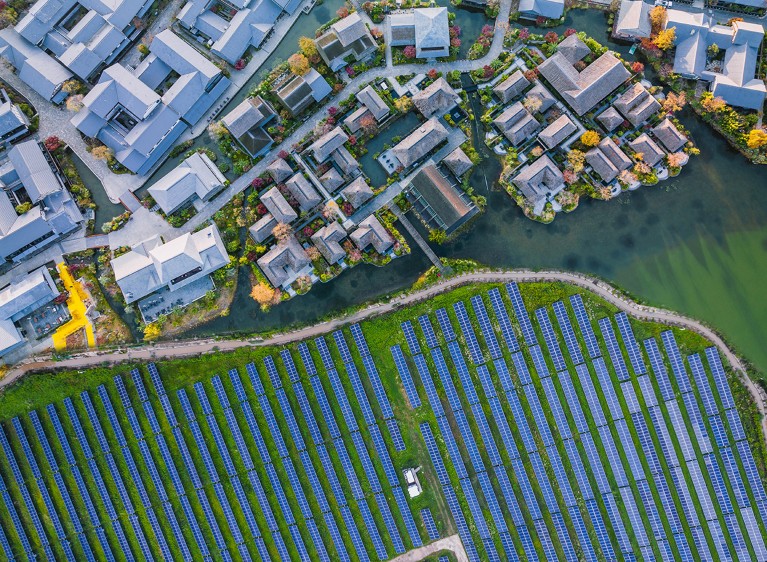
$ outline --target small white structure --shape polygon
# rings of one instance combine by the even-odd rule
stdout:
[[[186,206],[191,202],[197,199],[208,201],[221,191],[228,181],[205,153],[196,152],[190,156],[149,188],[148,191],[167,216]]]
[[[406,468],[403,472],[407,486],[407,488],[410,498],[415,498],[421,494],[423,490],[417,475],[418,469],[410,468]]]

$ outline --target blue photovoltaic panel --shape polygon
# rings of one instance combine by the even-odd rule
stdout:
[[[522,459],[518,457],[511,460],[511,467],[519,483],[525,503],[532,519],[536,521],[542,519],[542,515],[541,510],[524,466]]]
[[[149,398],[143,383],[142,377],[138,369],[132,369],[130,373],[131,378],[134,384],[134,387],[138,395],[140,402],[145,402],[149,400]]]
[[[669,379],[667,370],[663,362],[662,356],[655,338],[649,338],[643,342],[650,361],[651,367],[660,390],[663,401],[668,401],[674,399],[675,393]]]
[[[747,535],[752,543],[758,560],[767,560],[767,549],[760,531],[758,527],[757,522],[752,509],[750,507],[740,510],[747,530]]]
[[[602,497],[606,512],[613,528],[615,532],[620,549],[627,561],[633,555],[631,543],[623,521],[617,507],[615,499],[611,493],[605,493]]]
[[[746,441],[741,441],[736,443],[736,447],[745,471],[747,481],[755,497],[757,503],[763,503],[767,498],[765,494],[763,485],[761,482],[750,447]]]
[[[735,405],[727,379],[727,376],[723,367],[718,351],[715,347],[710,347],[705,350],[706,358],[714,378],[714,382],[725,410],[733,409]]]
[[[627,315],[623,312],[619,312],[615,317],[619,332],[623,341],[629,356],[630,362],[635,373],[640,375],[648,373],[642,355],[641,350],[636,340]]]
[[[313,519],[307,519],[306,524],[311,538],[320,559],[324,562],[329,560],[328,554],[326,550],[320,533],[316,523]]]
[[[508,392],[510,390],[514,388],[514,384],[512,380],[505,360],[502,357],[501,359],[495,360],[494,363],[501,386],[504,392]]]
[[[589,427],[580,404],[579,399],[568,372],[561,372],[558,377],[564,393],[566,403],[573,418],[577,432],[582,434],[589,432]]]
[[[597,558],[587,530],[586,525],[577,506],[571,506],[568,510],[577,537],[579,541],[584,554],[587,560],[596,560]]]
[[[628,480],[622,464],[621,458],[619,454],[609,427],[604,426],[598,429],[602,444],[607,455],[609,467],[612,469],[618,487],[628,486]]]
[[[585,395],[596,427],[601,427],[607,424],[598,395],[594,387],[588,368],[586,364],[581,364],[576,367],[583,392]]]
[[[536,479],[544,498],[544,500],[549,510],[552,514],[559,513],[559,508],[557,502],[542,461],[540,456],[537,451],[534,451],[529,454],[529,459],[535,475]]]
[[[339,506],[340,507],[348,504],[345,494],[337,475],[333,464],[325,444],[320,444],[316,447],[316,451],[321,463],[324,472],[331,489],[331,496],[334,497]]]
[[[274,444],[278,452],[279,458],[285,458],[289,456],[287,446],[280,431],[279,426],[267,397],[264,393],[263,395],[259,396],[259,401],[263,417],[266,420],[269,431],[272,432]]]
[[[693,430],[697,438],[699,446],[704,454],[712,452],[711,442],[708,434],[708,430],[701,415],[698,405],[693,393],[687,393],[683,395],[683,402],[687,411],[688,417],[693,426]]]
[[[342,506],[340,509],[346,532],[350,534],[353,545],[359,559],[365,562],[369,560],[365,545],[359,532],[351,510],[348,506]],[[366,516],[363,516],[363,522],[367,524]],[[384,558],[386,558],[385,549],[384,547]],[[370,514],[369,509],[366,513]],[[366,503],[364,507],[368,507]],[[378,537],[378,541],[380,541],[380,537]],[[374,539],[374,544],[376,544]]]
[[[666,405],[670,421],[672,425],[672,429],[678,440],[681,448],[683,457],[686,462],[695,459],[695,453],[682,415],[676,400],[670,400]]]
[[[725,427],[719,415],[713,415],[709,417],[709,421],[716,445],[720,448],[727,446],[729,441]]]
[[[570,302],[576,316],[576,320],[587,348],[589,355],[592,359],[601,356],[601,352],[590,321],[587,314],[580,294],[575,294],[570,297]]]
[[[332,440],[342,435],[335,419],[335,416],[329,402],[320,378],[317,376],[312,376],[310,380],[314,393],[322,415],[322,420],[329,433]]]
[[[684,478],[684,473],[682,467],[674,467],[670,470],[673,487],[678,491],[681,502],[683,514],[689,525],[692,528],[700,525],[692,498]]]
[[[620,381],[624,381],[629,379],[629,374],[624,359],[609,318],[605,317],[598,321],[599,326],[607,347],[609,356],[617,376]]]
[[[459,535],[467,553],[470,562],[480,562],[480,558],[476,549],[475,544],[460,504],[454,491],[449,485],[443,488],[443,493],[456,525]]]
[[[413,358],[424,388],[429,403],[437,418],[444,417],[445,415],[439,396],[435,387],[427,365],[426,361],[422,355],[416,355]]]
[[[420,510],[421,517],[423,522],[426,529],[427,535],[430,541],[438,540],[440,537],[437,527],[430,510],[427,508]]]
[[[396,451],[406,451],[406,446],[398,426],[396,419],[392,418],[384,421],[389,432]]]
[[[328,375],[333,391],[336,400],[340,408],[345,422],[349,431],[354,432],[358,431],[359,429],[355,416],[347,397],[339,376],[337,372],[331,369],[332,370],[328,370]]]
[[[549,354],[554,364],[555,370],[558,372],[566,369],[566,364],[557,339],[550,321],[548,313],[546,308],[540,308],[535,311],[536,318],[543,334],[545,343],[549,352]]]
[[[630,487],[623,487],[619,490],[628,515],[630,523],[629,527],[631,528],[635,535],[638,545],[641,547],[649,545],[649,540],[645,531],[644,525]]]
[[[481,295],[474,295],[470,300],[486,345],[490,353],[491,359],[497,359],[502,357],[502,352],[494,331],[488,314],[483,301]]]
[[[333,337],[340,355],[342,362],[346,365],[353,363],[353,360],[349,349],[342,331],[338,330],[333,333]]]
[[[326,370],[330,371],[335,369],[335,366],[333,360],[326,342],[323,337],[319,337],[314,340],[320,355],[323,364]]]
[[[701,505],[706,520],[711,520],[717,517],[714,506],[706,486],[705,480],[696,460],[694,460],[686,464],[693,484],[693,487]]]
[[[499,290],[493,287],[488,293],[495,315],[498,321],[501,332],[509,351],[513,353],[519,351],[519,345],[514,332]]]
[[[512,361],[516,370],[521,384],[524,385],[530,384],[532,380],[522,352],[517,352],[512,355]],[[504,385],[504,390],[508,390],[507,385]]]
[[[439,308],[441,309],[437,309],[435,314],[444,338],[446,342],[448,342],[456,339],[456,336],[446,310],[443,308]]]
[[[705,411],[708,416],[712,416],[720,411],[711,388],[700,357],[697,353],[687,357],[694,380],[703,402]]]
[[[298,346],[299,353],[306,372],[310,377],[317,375],[317,369],[308,346],[305,342],[301,342]]]
[[[713,454],[706,454],[704,457],[706,471],[710,478],[720,507],[725,514],[733,513],[733,509],[719,465]]]
[[[556,478],[556,482],[562,494],[565,505],[569,507],[576,505],[576,500],[569,481],[568,476],[556,447],[552,446],[547,448],[547,452],[552,469]]]
[[[480,472],[485,470],[484,463],[473,436],[466,414],[462,410],[454,412],[456,423],[461,434],[462,440],[468,452],[470,460],[473,466],[475,471]]]
[[[382,493],[376,493],[375,499],[387,530],[393,543],[394,549],[397,553],[401,553],[405,551],[405,547],[392,514],[386,501],[385,495]]]
[[[672,535],[675,535],[682,532],[681,520],[680,520],[674,503],[671,497],[671,494],[665,479],[662,474],[654,476],[654,479],[663,510],[667,516]]]
[[[578,558],[571,540],[563,517],[561,513],[557,512],[558,513],[552,513],[551,517],[555,528],[557,532],[562,549],[565,555],[565,560],[568,562],[576,562]]]
[[[320,429],[317,423],[307,396],[301,383],[294,384],[293,388],[295,396],[309,431],[311,438],[315,445],[321,444],[324,440]]]
[[[550,430],[548,424],[535,388],[533,385],[526,385],[524,389],[528,404],[537,426],[538,432],[546,448],[554,444],[554,440]]]
[[[22,525],[21,520],[11,497],[6,487],[5,481],[0,475],[0,497],[2,497],[2,501],[12,520],[15,531],[22,545],[24,552],[29,560],[34,560],[34,554],[28,537]],[[11,553],[8,551],[8,558],[11,559]]]
[[[650,526],[657,541],[658,540],[665,539],[665,532],[662,526],[660,515],[656,506],[647,480],[641,480],[636,483],[638,491],[640,497],[646,513],[650,522]]]
[[[535,345],[529,347],[529,351],[531,355],[536,372],[539,378],[544,378],[550,376],[549,370],[542,352],[539,346]]]
[[[635,480],[641,480],[645,478],[644,470],[637,452],[630,432],[626,420],[619,420],[615,422],[615,427],[619,437],[619,441],[624,451]]]
[[[690,392],[692,390],[686,370],[674,336],[672,331],[665,331],[661,333],[661,338],[678,385],[682,394]]]
[[[482,352],[470,321],[467,312],[463,303],[459,301],[453,305],[454,310],[458,320],[461,331],[463,335],[472,360],[476,366],[485,362]]]
[[[455,440],[449,423],[445,417],[437,418],[438,427],[445,443],[446,448],[448,452],[449,458],[453,463],[454,467],[459,479],[468,477],[468,473]]]
[[[584,500],[592,500],[594,496],[590,482],[584,466],[581,459],[577,446],[573,440],[569,440],[564,443],[564,447],[567,454],[568,459],[571,466],[577,482],[583,496]]]
[[[733,512],[732,514],[724,514],[725,526],[732,539],[735,550],[740,560],[750,560],[750,555],[747,546],[740,530],[736,516]]]
[[[263,360],[264,365],[266,369],[269,379],[271,383],[274,388],[281,388],[282,384],[281,379],[275,364],[274,359],[270,356],[266,356]]]
[[[631,381],[626,381],[621,384],[621,389],[625,400],[627,405],[628,410],[630,414],[634,414],[641,411],[641,407],[635,392],[633,385]]]
[[[294,384],[300,380],[300,376],[298,372],[292,357],[289,351],[285,349],[280,351],[280,356],[288,374],[290,382]]]
[[[537,339],[534,331],[526,308],[516,283],[509,283],[505,285],[510,298],[515,315],[522,331],[523,336],[528,346],[537,345]]]
[[[460,399],[453,383],[452,378],[442,354],[442,350],[438,348],[431,350],[432,357],[447,398],[450,405],[453,410],[461,410],[462,406]],[[476,402],[476,397],[472,397],[474,402]]]
[[[507,399],[512,411],[515,420],[514,420],[520,433],[525,446],[525,450],[529,452],[537,449],[537,446],[534,440],[525,416],[525,414],[516,392],[513,390],[507,393]]]
[[[423,543],[411,511],[402,489],[398,486],[393,487],[391,492],[394,497],[412,544],[414,549],[420,547]]]
[[[361,328],[357,323],[350,325],[350,331],[352,335],[354,341],[362,357],[370,356],[370,353],[365,337]]]
[[[127,442],[124,437],[124,435],[111,405],[111,401],[104,385],[100,385],[97,390],[100,397],[105,406],[108,420],[114,432],[118,442],[118,444],[121,448],[127,446]],[[106,445],[105,450],[109,451],[109,445]],[[109,408],[105,405],[109,403]],[[104,447],[103,443],[101,447]]]
[[[418,341],[414,330],[410,321],[409,320],[401,323],[401,328],[405,337],[405,340],[409,350],[411,356],[416,354],[421,353],[420,345]]]
[[[572,438],[572,434],[569,427],[568,421],[561,404],[552,379],[548,378],[540,380],[543,388],[550,408],[553,414],[559,434],[563,439],[567,440]]]
[[[740,441],[746,438],[745,432],[737,410],[732,409],[725,411],[725,415],[727,419],[728,425],[732,434],[734,441]]]
[[[345,365],[348,379],[351,381],[352,388],[366,424],[370,426],[375,424],[376,422],[374,414],[369,402],[358,372],[354,363],[348,363]]]
[[[510,458],[519,458],[519,453],[515,443],[507,420],[500,401],[496,396],[490,375],[486,368],[479,368],[478,373],[497,428],[500,434],[504,446]]]
[[[430,319],[427,315],[422,315],[418,317],[418,321],[425,339],[426,343],[428,349],[432,349],[439,346],[439,344]]]
[[[450,485],[450,479],[441,456],[438,449],[435,438],[430,426],[427,422],[424,422],[419,425],[426,447],[427,451],[432,461],[438,481],[442,486]]]
[[[377,425],[373,425],[368,428],[371,435],[374,446],[380,462],[383,466],[384,473],[392,486],[399,486],[399,478],[391,460],[385,441]]]
[[[147,366],[150,375],[150,379],[158,395],[166,394],[162,381],[156,366],[154,363],[149,363]]]
[[[574,365],[577,365],[584,362],[582,353],[564,304],[560,300],[553,303],[554,313],[561,331],[563,335],[567,350]]]
[[[679,462],[664,418],[660,409],[658,406],[651,406],[648,411],[656,434],[659,440],[662,454],[668,465],[671,467],[679,466]]]
[[[470,405],[478,403],[479,399],[474,388],[473,382],[463,358],[460,347],[456,342],[450,342],[448,345],[449,351],[460,380],[463,390],[465,396]]]
[[[637,378],[643,398],[647,407],[654,407],[658,405],[658,402],[654,390],[651,379],[649,375],[643,375]]]
[[[594,360],[593,364],[599,383],[600,388],[603,392],[611,417],[615,420],[624,418],[621,406],[614,388],[612,379],[603,358],[599,357]],[[588,371],[587,367],[583,367],[578,370],[580,376],[583,377]]]
[[[355,432],[351,434],[355,449],[366,476],[374,493],[379,493],[382,489],[379,479],[372,462],[363,438],[359,432]]]
[[[591,434],[587,433],[581,435],[581,441],[588,460],[588,466],[596,481],[597,489],[600,494],[604,494],[612,490],[603,467],[601,459]]]
[[[394,417],[393,411],[387,395],[372,357],[370,355],[363,357],[363,363],[369,378],[370,383],[372,387],[384,420],[390,419]]]
[[[742,478],[734,455],[730,446],[720,448],[720,452],[728,479],[734,491],[736,502],[739,508],[743,508],[751,506],[747,491]]]
[[[395,365],[397,369],[409,402],[412,408],[420,408],[421,402],[411,374],[403,353],[398,345],[390,346],[390,351],[394,360]]]
[[[717,519],[709,522],[709,526],[718,555],[720,560],[733,560],[723,532]]]

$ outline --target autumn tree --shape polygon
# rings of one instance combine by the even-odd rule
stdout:
[[[394,105],[396,110],[401,113],[406,113],[412,109],[413,105],[412,99],[407,96],[402,96],[394,100]]]
[[[659,31],[657,35],[654,40],[654,44],[660,49],[664,51],[668,50],[673,47],[675,39],[675,26],[670,28]]]
[[[676,152],[678,153],[671,153],[666,156],[667,165],[671,168],[680,168],[685,160],[686,156],[684,153]]]
[[[573,149],[568,152],[567,158],[568,162],[572,169],[576,174],[579,173],[583,170],[585,162],[585,153],[577,149]]]
[[[293,233],[293,229],[289,224],[283,223],[279,223],[273,228],[272,233],[278,242],[283,242],[287,240]]]
[[[762,129],[752,129],[747,136],[747,144],[748,148],[754,149],[758,149],[762,147],[767,146],[767,133]]]
[[[662,29],[667,19],[667,9],[663,6],[656,6],[650,10],[649,15],[650,20],[651,24],[652,33],[655,34],[659,33]]]
[[[62,84],[61,90],[69,94],[75,94],[79,92],[81,87],[80,81],[76,79],[69,79]]]
[[[321,255],[320,251],[317,247],[313,246],[310,246],[310,247],[306,249],[306,254],[310,261],[314,262],[320,259]]]
[[[677,112],[683,109],[687,102],[686,97],[686,93],[683,91],[678,94],[671,92],[667,94],[665,99],[662,104],[664,111],[671,113]]]
[[[300,53],[295,53],[288,58],[288,62],[290,70],[294,75],[298,76],[302,76],[306,74],[310,71],[310,66],[309,61],[306,56]]]
[[[83,101],[84,95],[80,94],[69,96],[66,100],[66,107],[69,111],[78,112],[84,107]]]
[[[107,162],[113,157],[113,153],[112,149],[104,145],[100,145],[95,147],[91,151],[91,155],[95,158]]]
[[[407,45],[409,46],[405,46],[403,50],[403,54],[407,59],[411,59],[415,58],[417,53],[416,49],[414,45]]]
[[[522,103],[525,108],[531,113],[537,112],[542,106],[542,102],[541,98],[535,95],[530,95],[525,98]]]
[[[378,131],[378,127],[376,119],[373,115],[366,115],[361,118],[359,122],[360,128],[365,134],[370,136],[375,135]]]
[[[588,130],[582,134],[580,139],[582,144],[587,147],[593,147],[600,143],[600,136],[598,132],[593,130]]]
[[[263,282],[260,282],[253,285],[250,295],[261,307],[263,309],[268,307],[273,302],[275,295],[275,289]]]
[[[310,59],[318,55],[318,51],[314,40],[306,36],[302,36],[298,41],[299,47],[302,54],[306,57]]]
[[[343,6],[337,10],[336,15],[340,18],[342,19],[348,17],[350,13],[349,9],[345,6]]]
[[[720,97],[716,97],[710,92],[704,92],[702,96],[700,101],[702,106],[706,111],[714,113],[720,111],[726,107],[726,103],[724,99]]]
[[[221,121],[214,121],[209,124],[207,129],[208,133],[212,140],[217,142],[226,135],[228,131]]]

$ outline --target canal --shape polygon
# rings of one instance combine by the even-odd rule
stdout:
[[[722,332],[735,348],[763,372],[767,370],[767,303],[763,288],[767,273],[767,188],[765,169],[749,164],[688,110],[680,116],[703,153],[692,160],[678,177],[654,187],[645,187],[607,202],[585,200],[573,214],[560,214],[550,226],[528,221],[506,194],[496,188],[486,188],[485,179],[498,178],[499,164],[490,155],[471,177],[478,193],[489,197],[487,210],[464,235],[451,244],[435,248],[440,257],[469,258],[497,267],[568,269],[596,275],[612,281],[651,304],[666,307],[703,320]],[[307,294],[283,303],[264,314],[250,297],[247,276],[243,275],[229,316],[217,319],[192,331],[195,336],[276,329],[297,323],[311,323],[319,317],[411,285],[430,264],[424,255],[413,246],[413,253],[382,268],[365,265],[356,266],[328,284],[318,284]],[[301,35],[313,36],[314,28],[333,17],[341,1],[327,0],[306,16],[302,16],[274,53],[267,69],[293,52]],[[559,32],[573,26],[606,43],[608,38],[607,16],[599,11],[571,11]],[[470,26],[463,23],[463,11],[459,23],[463,28],[464,45],[480,32],[481,24],[473,13]],[[611,44],[613,48],[627,55],[628,47]]]

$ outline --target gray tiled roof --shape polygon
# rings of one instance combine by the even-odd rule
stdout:
[[[654,135],[663,145],[669,152],[677,152],[685,146],[687,139],[667,117],[658,125],[652,129]]]
[[[274,217],[277,222],[287,224],[296,219],[298,215],[293,209],[276,186],[275,186],[262,195],[260,199]]]
[[[391,152],[404,167],[407,168],[427,154],[448,138],[448,132],[442,124],[434,116],[426,122],[422,124],[414,131],[391,149]]]
[[[576,34],[572,34],[561,41],[557,47],[557,52],[561,53],[571,64],[574,64],[582,59],[592,52],[589,48]]]
[[[513,178],[513,182],[519,189],[533,207],[536,213],[540,214],[546,202],[565,187],[563,174],[548,155],[543,155],[531,164],[525,165],[517,175]]]
[[[454,150],[445,157],[443,161],[453,173],[459,178],[465,174],[469,170],[473,167],[473,162],[460,147]]]
[[[616,100],[613,105],[621,112],[632,125],[638,126],[644,122],[657,112],[661,107],[660,103],[650,94],[642,84],[636,83],[620,96]]]
[[[369,85],[358,92],[356,95],[357,100],[361,103],[372,113],[376,120],[380,121],[390,113],[390,108],[375,90]]]
[[[518,145],[530,137],[530,135],[540,128],[540,124],[524,107],[521,102],[516,102],[504,110],[493,122],[506,137],[510,140],[514,146]]]
[[[612,139],[606,137],[602,139],[598,145],[598,147],[607,157],[616,168],[621,171],[629,168],[634,164],[624,151],[619,148]]]
[[[568,116],[563,114],[545,128],[539,134],[539,138],[550,150],[558,145],[577,131],[577,127]]]
[[[346,232],[337,221],[321,227],[315,234],[311,236],[311,240],[323,256],[330,264],[334,264],[346,257],[346,253],[339,243],[347,236]]]
[[[520,70],[516,70],[508,77],[493,88],[493,91],[505,105],[516,96],[520,94],[526,88],[531,84]]]
[[[414,9],[415,43],[418,50],[445,49],[449,48],[450,44],[448,17],[448,11],[446,7],[435,7],[433,8],[420,8]]]
[[[655,142],[645,133],[644,133],[629,143],[632,149],[636,152],[642,155],[642,161],[651,166],[654,166],[664,158],[665,154]]]
[[[585,156],[588,163],[601,178],[605,183],[609,183],[617,177],[619,171],[612,163],[602,150],[596,147],[588,151]]]
[[[597,120],[602,124],[607,132],[610,132],[617,128],[624,120],[624,119],[614,107],[611,106],[597,116]]]
[[[298,276],[301,271],[311,263],[304,249],[295,237],[291,236],[290,238],[271,248],[267,253],[257,260],[258,265],[273,286],[278,288],[292,282]]]
[[[520,0],[519,5],[519,12],[520,12],[526,15],[541,16],[551,19],[555,19],[560,18],[563,14],[565,6],[564,0]]]
[[[343,179],[339,173],[335,168],[332,168],[329,170],[319,178],[320,181],[327,191],[332,193],[342,185],[343,185]]]
[[[274,181],[278,183],[281,182],[291,175],[293,171],[289,164],[284,159],[277,157],[272,163],[267,166],[266,170],[272,177]]]
[[[251,237],[255,242],[260,244],[270,236],[274,228],[278,224],[272,213],[266,213],[255,223],[249,227],[249,233]]]
[[[345,174],[350,175],[356,172],[360,167],[359,163],[345,146],[341,146],[331,154],[331,158],[341,169]]]
[[[315,161],[319,163],[323,162],[328,159],[335,150],[341,147],[348,141],[349,137],[339,125],[329,132],[323,135],[309,146],[308,150],[312,151]]]
[[[475,207],[462,198],[460,193],[447,180],[434,165],[429,164],[423,167],[411,180],[411,185],[426,202],[431,209],[445,226],[445,232],[451,232],[469,216],[475,212]]]
[[[392,237],[375,216],[372,214],[358,224],[358,228],[350,234],[350,239],[362,250],[366,249],[369,245],[373,245],[374,249],[379,253],[383,253],[393,246],[394,240]]]
[[[424,89],[413,95],[412,100],[416,108],[427,118],[450,109],[456,105],[460,99],[458,95],[443,77],[440,77]]]
[[[224,187],[226,179],[217,167],[205,153],[195,152],[154,184],[149,187],[148,191],[166,215],[174,212],[193,199],[197,198],[205,200],[212,196]]]
[[[301,211],[309,211],[320,203],[322,199],[306,177],[300,172],[294,175],[284,183],[299,205]]]
[[[371,119],[375,119],[366,106],[362,106],[344,118],[343,123],[352,134],[356,133],[360,129],[362,120],[368,115]]]
[[[358,209],[374,196],[373,191],[362,176],[358,176],[351,183],[341,190],[342,196],[356,209]]]
[[[61,181],[49,163],[37,142],[32,139],[15,145],[8,152],[8,158],[33,203],[38,203],[45,197],[55,192],[63,189]]]

